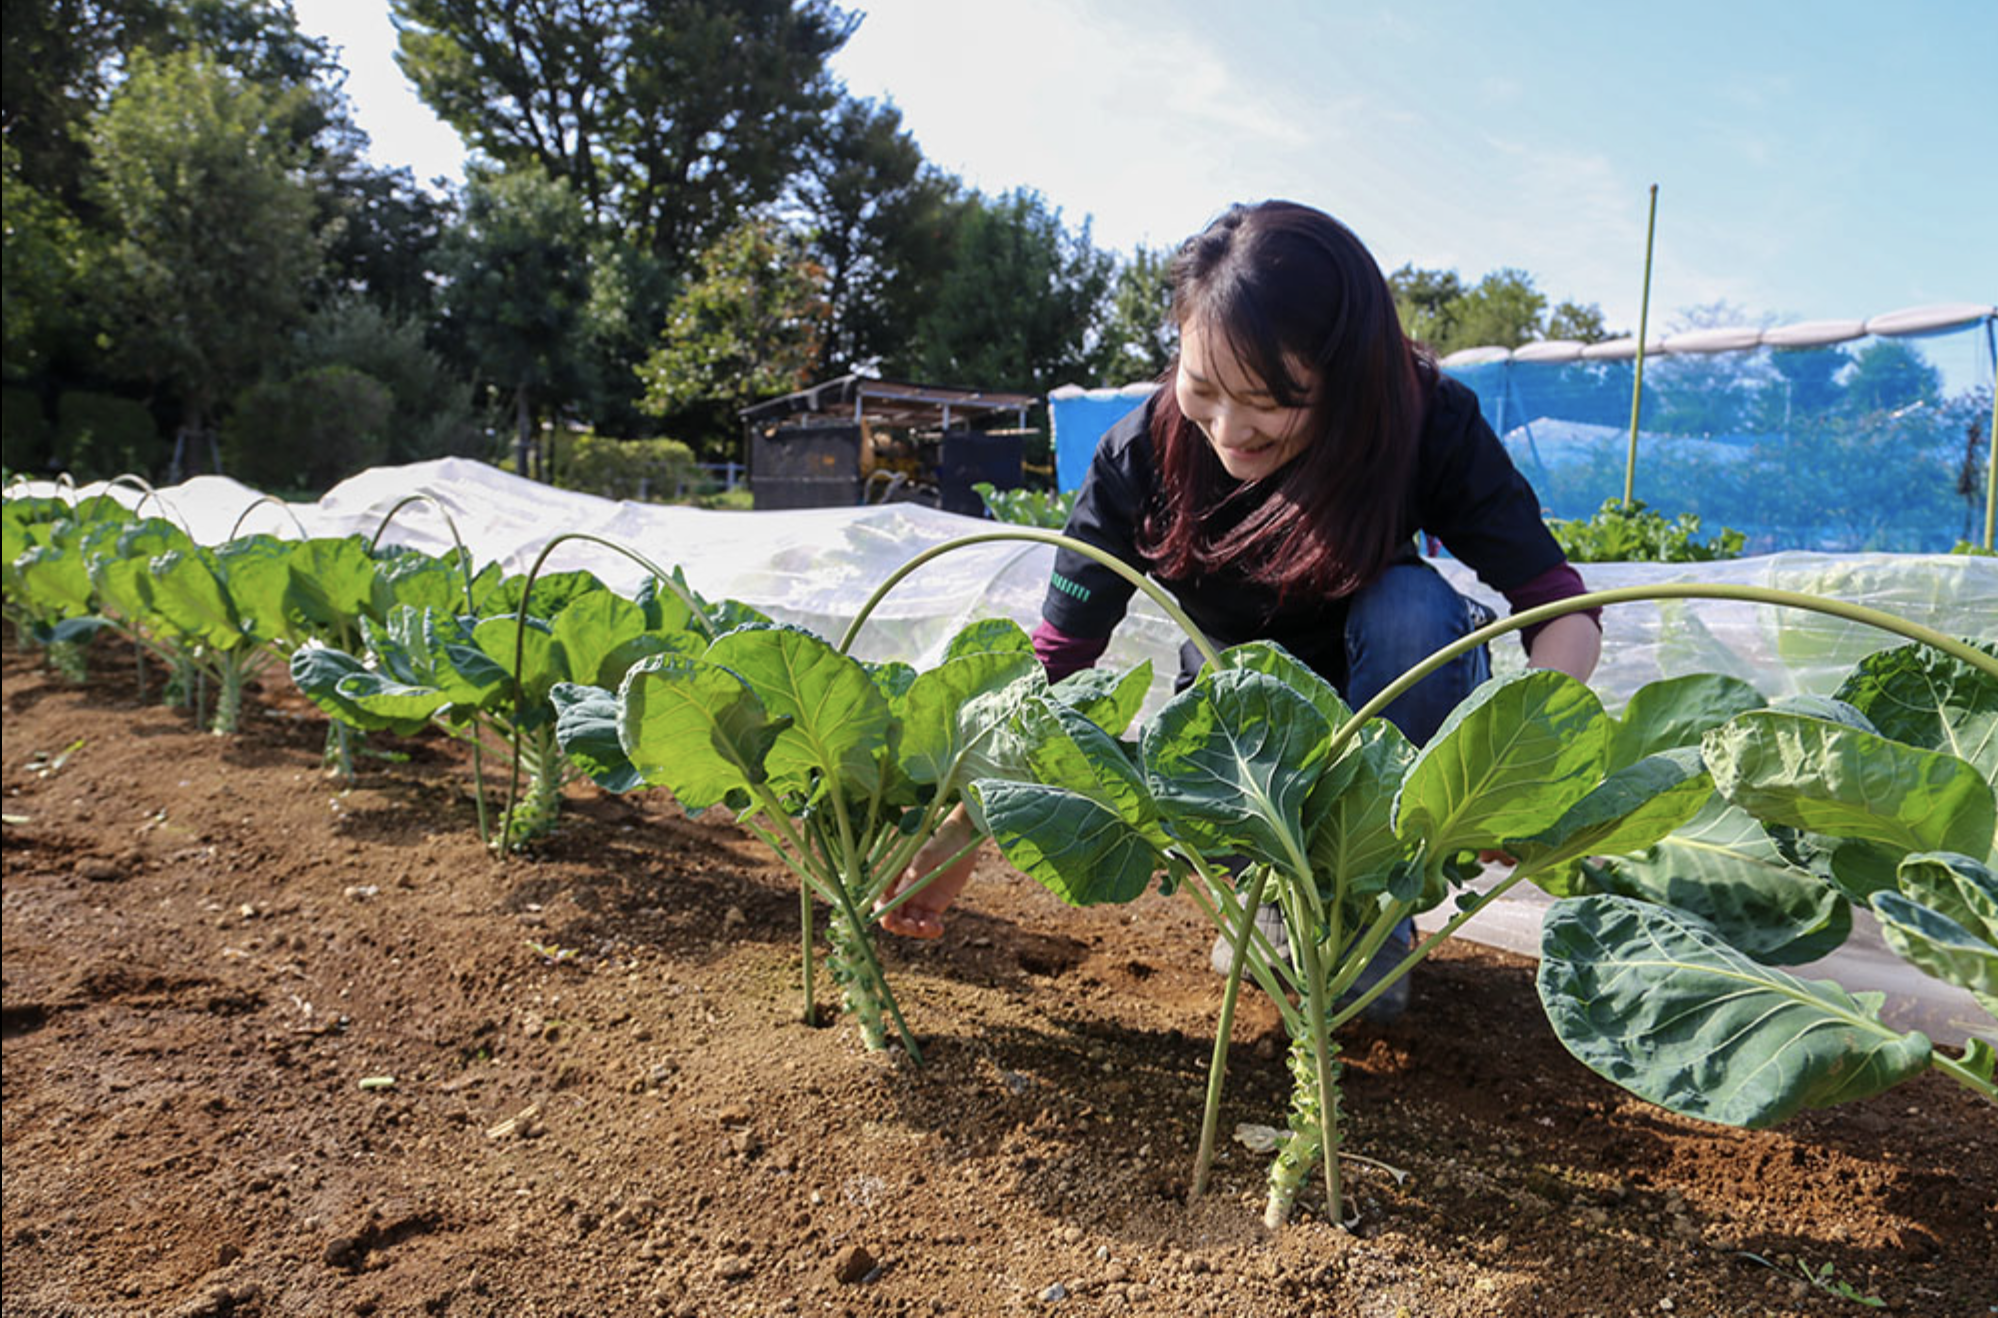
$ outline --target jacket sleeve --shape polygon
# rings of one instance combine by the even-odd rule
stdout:
[[[1142,407],[1113,427],[1099,443],[1065,528],[1067,534],[1109,553],[1142,572],[1147,566],[1136,545],[1149,489],[1149,444],[1145,426],[1150,407]],[[1045,621],[1070,638],[1107,638],[1125,614],[1135,587],[1115,572],[1082,554],[1062,548],[1057,553],[1042,612]]]
[[[1482,418],[1474,394],[1460,383],[1442,376],[1437,382],[1422,435],[1414,513],[1421,529],[1430,533],[1495,592],[1508,593],[1561,565],[1566,558],[1544,523],[1537,495],[1513,464],[1502,443]]]

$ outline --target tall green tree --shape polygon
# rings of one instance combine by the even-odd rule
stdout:
[[[84,206],[90,146],[86,125],[128,75],[136,51],[157,57],[199,49],[212,61],[274,94],[304,88],[309,94],[282,101],[288,132],[303,143],[346,118],[346,104],[338,89],[342,74],[327,42],[301,32],[289,4],[262,0],[0,0],[0,128],[19,154],[20,177],[68,207]]]
[[[195,50],[155,58],[142,51],[133,54],[130,75],[96,120],[92,140],[98,182],[93,197],[113,233],[100,274],[111,351],[130,373],[170,392],[181,408],[174,463],[176,469],[211,431],[219,404],[253,381],[286,332],[300,321],[321,257],[310,196],[300,177],[300,150],[290,130],[302,91],[268,93]]]
[[[1441,346],[1455,341],[1455,306],[1467,291],[1455,271],[1426,270],[1407,263],[1393,272],[1388,279],[1404,333],[1445,353],[1450,350]]]
[[[1553,306],[1527,271],[1509,267],[1490,272],[1468,287],[1454,271],[1429,270],[1405,265],[1388,276],[1404,332],[1434,349],[1440,357],[1465,348],[1491,346],[1514,348],[1533,341],[1562,339],[1592,343],[1611,338],[1599,306],[1565,300]]]
[[[569,181],[594,224],[613,226],[663,259],[682,264],[749,210],[776,199],[800,162],[809,135],[835,98],[825,61],[846,41],[857,20],[821,0],[440,0],[390,0],[400,33],[398,62],[429,105],[476,149],[507,166],[535,162],[548,176]]]
[[[1107,384],[1121,384],[1152,380],[1162,375],[1176,359],[1179,335],[1171,314],[1170,267],[1172,252],[1139,247],[1127,258],[1119,262],[1111,291],[1109,315],[1104,328]]]
[[[589,236],[583,205],[566,181],[549,177],[538,165],[526,164],[505,172],[474,172],[467,185],[462,223],[447,236],[439,261],[445,280],[445,333],[479,377],[509,404],[514,420],[517,471],[530,476],[536,467],[538,420],[587,393],[592,285]]]
[[[768,216],[758,216],[737,225],[701,255],[696,273],[673,302],[658,346],[640,369],[646,411],[676,419],[678,435],[706,453],[727,452],[738,431],[737,410],[756,401],[809,385],[821,356],[822,338],[831,319],[823,269],[809,256],[800,237]]]
[[[1106,357],[1100,326],[1115,268],[1114,256],[1093,246],[1088,223],[1072,231],[1038,193],[1020,189],[992,199],[973,193],[955,226],[951,267],[937,287],[935,303],[919,326],[911,360],[921,378],[934,382],[1044,394],[1063,383],[1101,379]]]
[[[813,136],[807,159],[793,185],[794,201],[814,258],[824,267],[831,316],[817,373],[827,376],[895,361],[905,353],[913,326],[927,306],[928,291],[948,266],[951,210],[960,192],[955,180],[927,165],[915,140],[902,128],[900,112],[893,106],[846,97]]]

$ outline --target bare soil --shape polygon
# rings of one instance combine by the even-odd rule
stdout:
[[[937,944],[887,941],[888,968],[928,1064],[862,1052],[851,1023],[802,1023],[796,886],[728,821],[688,819],[660,793],[616,799],[579,787],[557,836],[504,862],[477,841],[466,755],[449,738],[379,739],[351,785],[322,771],[325,723],[276,673],[233,738],[135,696],[129,653],[100,642],[88,686],[69,686],[11,647],[3,662],[4,826],[4,1307],[6,1315],[741,1315],[1114,1314],[1304,1316],[1858,1313],[1862,1296],[1906,1315],[1988,1315],[1998,1307],[1998,1116],[1939,1077],[1762,1133],[1699,1125],[1646,1106],[1583,1070],[1549,1034],[1524,960],[1457,943],[1417,971],[1408,1018],[1343,1037],[1351,1148],[1406,1170],[1406,1180],[1354,1163],[1357,1230],[1327,1224],[1320,1185],[1279,1233],[1259,1226],[1265,1158],[1231,1143],[1212,1193],[1189,1203],[1188,1181],[1220,985],[1206,967],[1211,935],[1185,899],[1074,911],[990,858]],[[1223,1122],[1280,1124],[1285,1094],[1275,1013],[1245,996]]]

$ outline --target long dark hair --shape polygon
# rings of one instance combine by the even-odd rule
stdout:
[[[1182,328],[1195,320],[1285,407],[1308,405],[1306,439],[1294,459],[1252,486],[1238,487],[1177,403],[1170,372],[1154,397],[1151,430],[1164,499],[1145,519],[1141,547],[1163,577],[1183,579],[1227,568],[1277,590],[1279,597],[1346,595],[1372,581],[1400,551],[1425,397],[1416,349],[1403,335],[1390,291],[1374,259],[1346,227],[1320,211],[1296,203],[1269,201],[1232,208],[1181,247],[1171,265],[1173,315]],[[1257,504],[1245,517],[1230,514],[1238,499]],[[1293,364],[1304,366],[1311,378],[1295,378]]]

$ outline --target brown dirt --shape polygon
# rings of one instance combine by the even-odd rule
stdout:
[[[1766,1133],[1702,1126],[1647,1107],[1582,1070],[1549,1035],[1524,961],[1457,944],[1419,970],[1406,1022],[1345,1037],[1351,1147],[1408,1170],[1406,1184],[1357,1166],[1358,1231],[1326,1224],[1321,1187],[1307,1190],[1297,1222],[1273,1235],[1259,1227],[1264,1158],[1232,1145],[1213,1194],[1189,1204],[1186,1189],[1219,985],[1205,967],[1210,936],[1184,899],[1075,912],[990,859],[939,944],[890,943],[890,973],[929,1059],[925,1069],[862,1053],[850,1025],[811,1029],[799,1021],[795,888],[729,823],[687,820],[661,795],[616,799],[579,789],[560,835],[504,864],[478,845],[459,747],[438,736],[391,744],[407,761],[368,758],[351,788],[321,773],[324,723],[277,679],[233,739],[134,699],[126,658],[100,644],[90,686],[68,687],[10,648],[4,658],[6,813],[4,864],[4,1308],[7,1315],[523,1314],[883,1314],[1457,1315],[1838,1313],[1860,1306],[1801,1280],[1805,1263],[1904,1314],[1998,1313],[1998,1124],[1991,1109],[1937,1077]],[[1223,1124],[1279,1122],[1283,1093],[1274,1013],[1246,998]],[[81,742],[57,773],[31,764]]]

